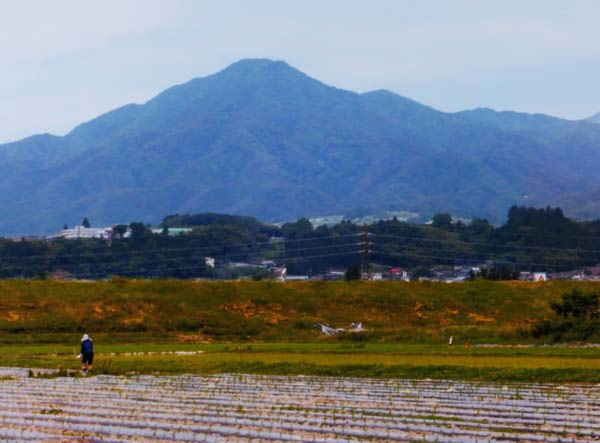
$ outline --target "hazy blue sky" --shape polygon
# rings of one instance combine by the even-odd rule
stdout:
[[[341,0],[208,0],[0,0],[0,142],[18,139],[39,132],[63,134],[79,123],[128,102],[143,102],[168,86],[212,73],[241,58],[264,57],[283,60],[325,83],[359,92],[385,88],[446,111],[483,107],[545,113],[576,119],[600,112],[600,0],[497,0],[378,0],[361,1]]]

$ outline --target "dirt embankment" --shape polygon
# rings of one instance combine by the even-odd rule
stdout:
[[[313,325],[318,322],[337,328],[348,328],[351,322],[362,322],[367,331],[358,335],[348,335],[335,340],[404,341],[436,341],[451,335],[498,342],[524,341],[531,327],[542,320],[554,316],[548,304],[576,286],[586,291],[600,291],[600,284],[567,282],[526,283],[522,282],[493,282],[479,281],[460,284],[385,282],[302,282],[285,284],[272,282],[231,282],[151,281],[118,279],[108,282],[0,281],[0,332],[7,334],[40,334],[89,332],[107,334],[138,334],[142,336],[171,335],[175,337],[198,337],[198,341],[225,340],[308,341],[324,339]]]

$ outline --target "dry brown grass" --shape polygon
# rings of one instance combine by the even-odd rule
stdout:
[[[527,337],[527,331],[540,321],[554,316],[548,304],[576,286],[585,291],[600,291],[600,284],[589,282],[551,282],[541,283],[476,281],[462,284],[385,282],[303,282],[286,284],[271,282],[200,282],[165,280],[150,281],[118,279],[110,282],[0,281],[0,331],[37,334],[84,331],[99,333],[138,333],[150,336],[158,334],[197,334],[208,340],[322,340],[320,334],[312,328],[313,323],[320,322],[336,327],[348,327],[351,322],[360,321],[368,328],[367,339],[371,341],[418,341],[439,340],[451,335],[467,337],[473,340],[521,341]]]

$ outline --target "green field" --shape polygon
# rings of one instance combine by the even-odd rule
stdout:
[[[548,304],[576,287],[586,291],[598,291],[600,285],[591,283],[556,282],[538,283],[476,281],[462,284],[369,282],[339,283],[318,282],[287,284],[271,282],[238,282],[142,281],[119,279],[105,282],[0,281],[0,365],[76,369],[79,337],[85,331],[94,337],[97,356],[96,373],[195,373],[240,372],[272,374],[305,374],[370,377],[450,378],[470,380],[600,382],[600,347],[548,347],[532,338],[531,329],[541,321],[555,316]],[[368,331],[325,338],[312,324],[319,322],[345,328],[353,321],[361,321]],[[449,335],[454,335],[455,346],[447,347]],[[178,355],[177,351],[202,353]],[[479,344],[490,344],[496,347],[483,347]]]
[[[445,378],[488,381],[541,382],[600,382],[600,351],[595,348],[562,347],[500,348],[452,348],[430,345],[398,345],[296,344],[263,344],[247,345],[221,344],[201,345],[98,345],[96,351],[96,373],[120,374],[143,373],[160,374],[237,372],[267,374],[304,374],[369,377]],[[76,348],[62,345],[21,346],[9,345],[0,347],[0,364],[4,366],[16,366],[38,368],[77,369],[79,363],[75,358]]]

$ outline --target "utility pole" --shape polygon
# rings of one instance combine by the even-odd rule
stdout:
[[[364,226],[361,235],[361,280],[365,274],[369,280],[371,279],[369,259],[370,246],[369,235],[366,224]]]

